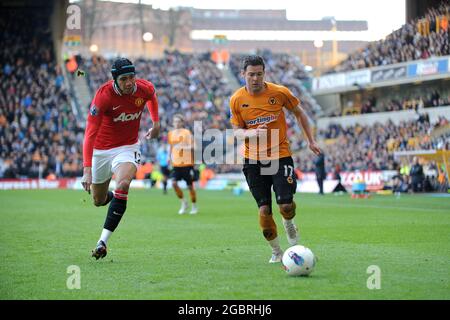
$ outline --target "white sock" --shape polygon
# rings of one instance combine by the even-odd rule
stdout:
[[[268,241],[270,246],[272,247],[272,251],[275,252],[280,252],[282,251],[280,246],[278,237],[278,235],[275,239],[271,240]]]
[[[102,234],[101,232],[101,236],[99,240],[103,241],[106,245],[107,243],[107,242],[110,236],[112,235],[112,231],[111,231],[107,229],[103,229]]]

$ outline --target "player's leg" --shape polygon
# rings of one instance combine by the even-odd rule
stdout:
[[[179,186],[178,183],[182,178],[182,169],[184,168],[178,167],[174,167],[172,173],[172,186],[177,196],[180,200],[181,204],[181,206],[178,212],[179,214],[183,214],[186,213],[188,206],[187,202],[184,198],[184,196],[183,192]]]
[[[194,171],[193,167],[186,167],[186,170],[183,177],[187,184],[189,190],[191,202],[192,203],[191,208],[190,214],[194,214],[198,213],[198,209],[196,201],[196,190],[195,190],[193,181],[194,177]]]
[[[296,214],[296,205],[293,199],[293,197],[296,191],[296,180],[292,157],[280,159],[279,168],[278,172],[273,177],[273,184],[277,202],[282,218],[288,242],[292,246],[297,244],[299,239],[299,234],[297,226],[295,225],[294,218]]]
[[[114,155],[107,152],[94,152],[92,166],[92,182],[91,188],[93,200],[95,206],[105,206],[112,200],[113,196],[112,192],[108,191],[109,185],[112,175],[111,167]],[[107,253],[106,243],[101,241],[101,237],[91,255],[97,259],[105,257]]]
[[[243,171],[252,194],[257,204],[259,213],[259,224],[263,235],[272,249],[272,255],[268,263],[273,263],[280,262],[282,257],[282,250],[279,243],[276,224],[273,218],[271,200],[271,177],[261,175],[260,166],[256,164],[244,164]]]
[[[112,200],[113,196],[113,192],[109,191],[109,187],[110,181],[111,179],[106,180],[108,181],[102,183],[96,184],[93,183],[91,186],[92,195],[94,204],[96,206],[104,206],[106,205]]]
[[[91,190],[92,194],[93,202],[95,206],[104,206],[108,204],[112,199],[112,192],[108,192],[109,185],[112,175],[111,169],[112,161],[114,157],[112,154],[95,152],[92,159],[92,181]]]
[[[168,178],[170,173],[168,167],[164,166],[160,168],[161,169],[163,177],[162,181],[163,185],[163,194],[167,194],[167,184]]]
[[[125,147],[119,150],[115,150],[114,156],[111,162],[111,170],[115,175],[116,187],[113,193],[113,197],[110,203],[104,225],[100,238],[92,254],[96,259],[103,258],[106,254],[106,248],[108,240],[117,227],[126,209],[129,186],[137,170],[137,166],[140,162],[140,152],[137,145],[132,147]]]

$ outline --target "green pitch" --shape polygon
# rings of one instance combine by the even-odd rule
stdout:
[[[291,278],[286,275],[279,265],[267,264],[271,252],[259,229],[257,211],[249,192],[237,197],[230,192],[198,191],[200,213],[195,216],[177,214],[179,203],[172,191],[165,197],[160,190],[131,190],[127,212],[110,240],[107,258],[97,261],[89,256],[100,234],[106,213],[106,207],[97,208],[92,205],[88,194],[80,191],[0,191],[0,299],[275,299],[450,299],[450,198],[434,198],[427,195],[394,197],[388,196],[377,196],[367,200],[342,197],[296,194],[298,211],[296,221],[301,229],[301,243],[311,248],[319,259],[315,270],[310,277]],[[375,275],[369,266],[379,266],[381,289],[367,289]],[[283,249],[288,247],[279,212],[274,212]],[[78,284],[72,277],[79,273],[79,289],[67,289]],[[75,266],[79,272],[72,273],[70,266]]]

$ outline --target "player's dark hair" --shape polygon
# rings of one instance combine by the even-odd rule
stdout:
[[[265,70],[265,65],[264,60],[261,56],[255,55],[249,55],[245,57],[244,57],[241,63],[241,70],[245,72],[248,66],[257,66],[261,65],[263,66],[263,70]]]

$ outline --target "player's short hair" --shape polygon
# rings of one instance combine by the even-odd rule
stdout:
[[[120,75],[129,74],[135,74],[135,67],[131,61],[129,59],[125,58],[119,58],[114,61],[114,62],[111,69],[111,73],[112,75],[115,82]]]
[[[265,65],[264,60],[261,56],[255,55],[249,55],[245,57],[244,57],[241,63],[241,70],[245,72],[247,68],[249,65],[254,66],[262,65],[263,66],[263,70],[265,70]]]
[[[183,122],[184,124],[185,119],[184,121],[184,116],[181,114],[178,113],[174,115],[173,118],[173,119],[177,119],[177,118]]]

